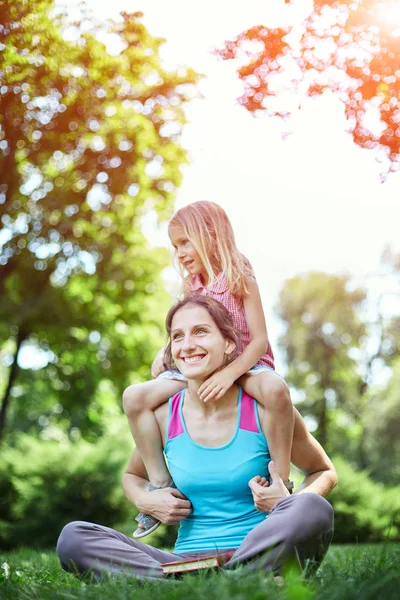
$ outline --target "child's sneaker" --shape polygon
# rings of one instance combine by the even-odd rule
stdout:
[[[135,519],[139,523],[139,527],[133,532],[133,538],[138,539],[142,538],[148,535],[157,529],[162,523],[156,518],[150,515],[140,512]],[[166,487],[177,488],[173,482],[172,483],[162,487],[149,484],[147,490],[152,491]]]

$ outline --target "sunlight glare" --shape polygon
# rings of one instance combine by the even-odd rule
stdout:
[[[395,0],[389,3],[379,3],[378,10],[379,20],[385,28],[389,29],[393,33],[397,33],[400,28],[400,0]]]

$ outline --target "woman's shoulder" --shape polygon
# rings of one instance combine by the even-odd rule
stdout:
[[[166,420],[168,419],[169,409],[169,404],[172,399],[178,396],[180,397],[180,393],[181,394],[183,390],[180,390],[178,393],[172,396],[166,400],[154,410],[154,414],[157,420]]]
[[[265,412],[263,405],[255,398],[251,395],[246,392],[243,387],[241,387],[242,401],[242,410],[249,411],[252,416],[255,410],[258,417],[260,430],[265,435],[263,424],[263,420]],[[244,397],[247,401],[243,407],[243,401]]]
[[[255,399],[256,401],[256,408],[259,419],[262,432],[265,434],[265,433],[263,430],[263,419],[265,411],[264,407],[259,401]]]
[[[160,430],[161,434],[162,434],[163,442],[165,442],[165,434],[167,426],[168,421],[169,409],[169,399],[155,409],[154,414]]]
[[[249,396],[250,399],[254,401],[254,411],[256,411],[256,414],[258,418],[258,424],[259,432],[266,436],[264,417],[265,415],[265,411],[264,407],[257,399],[252,397],[253,396]],[[245,390],[242,392],[246,394]]]
[[[155,409],[154,413],[155,415],[157,420],[163,418],[168,415],[169,399]]]

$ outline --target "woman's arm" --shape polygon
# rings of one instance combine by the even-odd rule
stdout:
[[[268,339],[265,319],[258,287],[257,282],[252,282],[248,284],[249,292],[243,299],[244,308],[250,335],[250,342],[244,350],[242,354],[226,367],[213,375],[199,388],[200,398],[206,402],[210,400],[217,400],[223,396],[236,380],[254,366],[265,353],[268,347]]]
[[[299,412],[294,407],[294,412],[295,422],[291,457],[292,463],[302,471],[305,475],[304,479],[301,485],[295,493],[310,492],[317,493],[325,498],[333,489],[337,483],[337,475],[334,466],[324,450],[317,440],[310,434]]]
[[[144,465],[137,450],[134,450],[122,478],[122,485],[127,499],[139,509],[143,513],[152,515],[163,523],[168,524],[175,524],[184,519],[191,513],[191,503],[177,489],[171,488],[165,488],[148,492],[147,489],[149,482],[146,478],[147,476]]]
[[[299,412],[294,408],[294,418],[295,422],[291,457],[292,463],[302,471],[305,476],[301,485],[293,494],[308,493],[314,493],[326,497],[337,484],[337,475],[332,463],[322,447],[313,436],[309,433]],[[251,479],[249,483],[253,496],[256,508],[260,511],[265,512],[271,511],[276,502],[290,495],[272,462],[270,464],[271,484],[266,487],[262,483],[261,477],[257,476]]]

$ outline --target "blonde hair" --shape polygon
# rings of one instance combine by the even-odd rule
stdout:
[[[225,275],[229,289],[233,295],[241,297],[249,293],[247,282],[255,280],[253,271],[248,259],[241,254],[236,245],[233,229],[226,212],[218,205],[212,202],[204,201],[197,201],[178,210],[171,220],[169,226],[181,226],[198,253],[202,261],[208,277],[208,285],[212,284],[216,277],[221,271]],[[180,264],[180,271],[184,281],[183,287],[185,292],[187,279],[184,274],[184,270]]]

